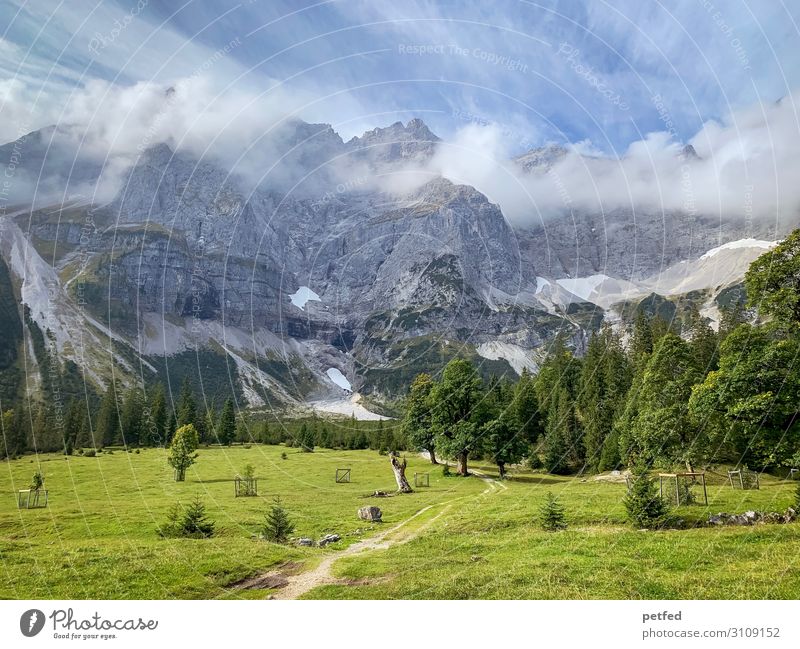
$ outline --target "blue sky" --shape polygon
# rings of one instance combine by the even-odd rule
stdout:
[[[519,150],[543,143],[590,141],[596,149],[617,154],[649,132],[669,130],[664,119],[670,119],[675,140],[686,141],[710,120],[724,120],[731,112],[757,103],[771,104],[800,86],[800,4],[777,1],[594,2],[502,0],[495,2],[350,1],[169,2],[122,0],[115,2],[62,2],[4,3],[0,9],[0,71],[2,134],[6,141],[20,123],[36,128],[58,120],[62,106],[96,78],[124,87],[146,80],[166,84],[199,72],[220,92],[242,89],[285,107],[306,120],[331,123],[346,139],[369,128],[420,116],[445,139],[470,122],[496,122]],[[651,98],[661,95],[661,113]]]

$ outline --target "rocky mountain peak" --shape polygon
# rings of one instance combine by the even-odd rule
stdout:
[[[514,161],[526,171],[531,172],[540,172],[545,173],[556,163],[562,159],[567,155],[568,151],[565,147],[554,143],[549,143],[543,146],[534,148],[514,159]]]
[[[347,146],[356,157],[362,157],[377,165],[402,161],[424,162],[432,156],[440,139],[432,133],[425,123],[419,118],[414,118],[405,125],[399,121],[387,127],[374,129],[367,131],[360,137],[355,137],[348,141]]]
[[[691,144],[687,144],[680,150],[679,156],[683,161],[699,160],[700,158],[693,146]]]

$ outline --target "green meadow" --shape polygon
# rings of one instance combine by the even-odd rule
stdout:
[[[650,532],[635,530],[626,523],[622,501],[626,485],[599,480],[520,472],[499,483],[494,466],[473,465],[480,474],[466,478],[448,477],[424,459],[409,455],[408,475],[430,471],[430,487],[419,487],[413,494],[374,498],[375,490],[394,492],[395,485],[388,458],[374,451],[315,450],[312,454],[281,446],[257,445],[202,449],[183,483],[175,483],[163,449],[142,449],[139,453],[105,452],[93,458],[50,454],[5,461],[0,469],[0,598],[264,598],[276,593],[271,587],[241,589],[237,582],[266,573],[304,574],[332,557],[332,579],[300,594],[306,598],[800,598],[800,523],[746,527],[696,528]],[[709,505],[683,506],[673,512],[690,526],[711,513],[785,509],[793,500],[795,483],[765,476],[758,491],[733,490],[720,474],[709,474]],[[175,502],[187,503],[199,496],[217,528],[210,539],[164,539],[156,531]],[[257,538],[267,510],[279,495],[296,526],[293,536],[317,539],[328,533],[340,534],[342,540],[325,548],[273,544]],[[543,532],[537,521],[538,509],[549,490],[565,505],[569,529],[554,533]],[[47,508],[18,510],[15,491],[27,487],[35,470],[42,470],[50,500]],[[259,497],[234,498],[233,477],[251,463],[259,482]],[[354,554],[345,552],[349,546],[388,531],[386,544]],[[383,511],[383,524],[365,523],[356,516],[359,507],[377,504]],[[352,482],[338,485],[334,479],[336,468],[351,468]]]

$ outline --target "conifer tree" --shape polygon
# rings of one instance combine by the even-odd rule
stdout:
[[[186,376],[182,384],[176,415],[176,424],[178,428],[191,423],[197,429],[197,409],[196,404],[189,379]]]
[[[631,488],[624,498],[623,502],[629,519],[637,528],[654,529],[659,528],[666,523],[669,511],[668,507],[659,494],[657,486],[644,464],[640,463],[633,468],[631,479],[632,483]]]
[[[225,402],[217,429],[220,444],[229,445],[234,441],[236,433],[236,418],[233,400],[229,397]]]
[[[164,389],[162,384],[158,382],[153,391],[150,409],[150,421],[145,428],[145,443],[149,446],[162,446],[166,444],[167,434],[167,418],[166,399]]]
[[[285,543],[295,528],[280,498],[275,498],[269,511],[267,512],[264,525],[262,529],[262,535],[267,540],[276,543]]]
[[[539,512],[539,520],[541,525],[544,530],[553,532],[563,530],[567,528],[566,516],[564,507],[553,494],[552,492],[548,492]]]

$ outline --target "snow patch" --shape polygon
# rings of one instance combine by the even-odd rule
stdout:
[[[763,240],[759,240],[751,238],[747,238],[726,243],[708,251],[699,258],[702,259],[707,259],[714,256],[723,250],[727,250],[745,248],[758,248],[768,250],[777,245],[777,242]]]
[[[538,372],[538,365],[532,357],[530,352],[515,344],[498,341],[489,341],[483,343],[476,348],[476,352],[482,357],[488,360],[506,360],[512,367],[517,374],[521,374],[523,369],[527,369],[532,373]]]
[[[318,294],[317,294],[307,286],[301,286],[295,293],[290,295],[289,297],[293,305],[303,310],[308,301],[322,301]]]
[[[315,401],[308,403],[315,411],[349,416],[353,416],[358,420],[387,420],[391,418],[369,411],[361,403],[361,394],[355,393],[350,398],[340,399],[332,399]]]
[[[536,287],[535,291],[537,295],[542,292],[546,288],[551,287],[551,282],[545,278],[537,276],[536,279]]]
[[[325,372],[331,381],[343,389],[352,392],[352,388],[351,384],[338,368],[330,368]]]
[[[612,278],[604,274],[599,274],[580,278],[565,278],[556,280],[557,284],[574,295],[586,301],[590,301],[589,297],[596,292],[598,288],[602,283]]]

